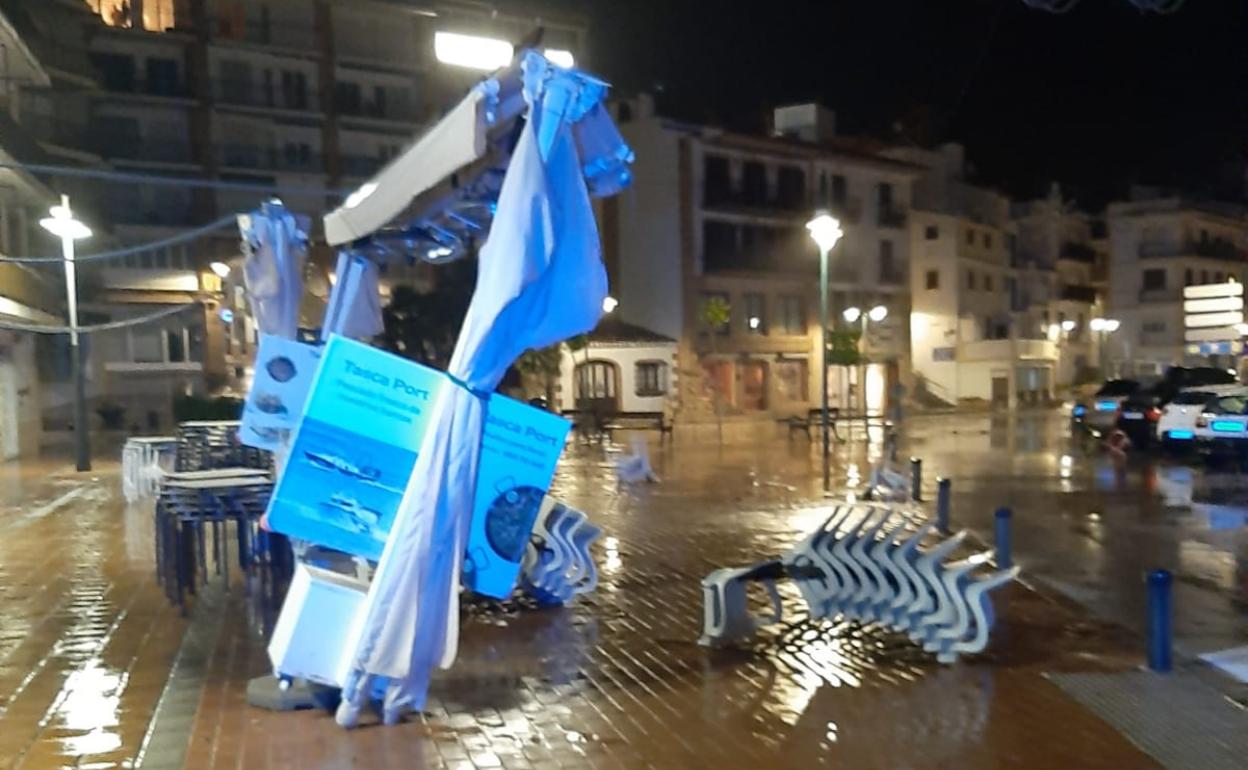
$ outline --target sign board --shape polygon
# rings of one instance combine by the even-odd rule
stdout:
[[[1237,282],[1188,286],[1184,288],[1184,309],[1185,343],[1203,343],[1239,340],[1244,336],[1239,328],[1244,322],[1244,285]]]
[[[289,459],[275,489],[268,510],[270,526],[278,532],[372,560],[379,559],[413,469],[434,406],[446,389],[459,387],[443,373],[350,339],[333,336],[325,347],[304,413],[294,434]],[[504,599],[512,590],[540,505],[566,441],[570,423],[555,415],[493,393],[488,400],[465,568],[465,584],[479,593]]]
[[[932,360],[936,362],[956,361],[956,348],[952,347],[940,347],[932,349]]]
[[[304,411],[305,404],[321,358],[321,349],[315,346],[271,335],[261,335],[252,385],[244,406],[239,434],[241,443],[273,452],[295,428]]]

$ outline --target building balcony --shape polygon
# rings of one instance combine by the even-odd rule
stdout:
[[[109,95],[122,94],[181,99],[192,99],[193,95],[187,83],[174,80],[154,79],[133,79],[105,78],[102,84]]]
[[[108,290],[127,291],[180,292],[191,293],[198,292],[200,288],[199,276],[195,270],[162,268],[158,269],[107,267],[99,270],[100,281],[103,287]]]
[[[218,151],[218,160],[223,167],[285,172],[319,174],[323,173],[324,167],[323,156],[318,153],[305,153],[255,145],[235,144],[228,144],[220,147]]]
[[[261,47],[271,47],[302,51],[311,56],[318,55],[319,49],[315,27],[311,24],[279,20],[269,18],[247,19],[234,16],[218,16],[210,18],[214,42],[244,43]]]
[[[310,84],[304,89],[285,89],[277,85],[267,85],[245,80],[213,80],[213,96],[220,104],[267,109],[320,113],[321,108],[318,94],[314,84]]]
[[[1058,258],[1090,264],[1094,264],[1096,259],[1096,253],[1094,249],[1086,244],[1074,242],[1064,242],[1061,247]]]
[[[1158,289],[1141,289],[1138,296],[1139,302],[1154,302],[1158,303],[1167,302],[1176,302],[1182,300],[1182,293],[1180,289],[1160,288]]]
[[[880,227],[899,228],[905,228],[907,220],[907,212],[903,209],[894,205],[880,206],[877,216],[877,222]]]
[[[1045,360],[1054,361],[1059,357],[1057,344],[1046,339],[1000,339],[998,340],[983,340],[961,343],[958,347],[957,355],[959,361],[994,361],[1009,362],[1023,360]]]
[[[1061,287],[1060,295],[1060,299],[1070,301],[1091,304],[1095,303],[1097,299],[1097,292],[1095,288],[1091,286],[1077,285],[1065,285]]]
[[[335,106],[340,119],[350,120],[354,118],[369,120],[379,120],[409,123],[416,123],[420,121],[420,116],[416,108],[410,105],[386,103],[382,104],[369,102],[363,103],[344,103],[340,100]]]
[[[901,286],[905,284],[907,280],[906,273],[900,270],[884,270],[882,269],[879,276],[879,282],[881,285],[894,286]]]
[[[1171,258],[1191,256],[1228,261],[1239,263],[1248,262],[1248,252],[1223,239],[1207,239],[1191,241],[1166,243],[1140,242],[1137,255],[1141,258]]]

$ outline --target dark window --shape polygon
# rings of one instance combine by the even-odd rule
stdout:
[[[976,290],[976,276],[973,270],[968,270],[966,276],[966,288],[969,290]]]
[[[1201,284],[1209,284],[1209,273],[1205,270],[1201,270]]]
[[[925,285],[927,290],[934,290],[939,288],[939,271],[935,270],[927,270],[925,278]]]
[[[291,109],[306,109],[308,105],[308,95],[306,77],[304,73],[298,72],[282,71],[281,76],[281,82],[283,99],[282,106]]]
[[[1188,268],[1189,269],[1185,269],[1185,285],[1188,286],[1193,285],[1194,274],[1192,269]]]
[[[992,237],[991,233],[985,232],[982,235],[982,240],[983,246],[987,248],[991,248],[992,244]]]
[[[166,334],[168,350],[168,361],[176,363],[184,362],[186,359],[186,354],[182,329],[168,330]]]
[[[932,225],[928,225],[925,229],[925,238],[928,240],[935,240],[939,238],[939,230],[938,226]]]
[[[880,211],[886,211],[890,209],[893,203],[893,186],[889,183],[879,183],[877,186],[877,199]]]
[[[821,206],[826,206],[830,204],[829,197],[828,178],[826,172],[819,172],[818,204]]]
[[[362,101],[360,85],[352,82],[338,81],[335,85],[335,99],[338,110],[344,114],[357,115],[362,112]]]
[[[635,395],[648,397],[663,396],[666,392],[667,368],[666,363],[661,361],[638,361],[635,366]]]
[[[732,190],[729,159],[721,156],[707,155],[704,161],[704,204],[710,206],[721,204],[729,201],[732,196]]]
[[[576,368],[576,397],[578,401],[614,401],[616,397],[616,369],[613,363],[605,361],[591,361],[579,364]]]
[[[966,240],[968,245],[973,245],[975,241],[975,233],[973,229],[968,228],[966,235]]]
[[[749,161],[744,164],[743,171],[743,198],[745,203],[752,205],[765,205],[767,201],[766,171],[764,166],[761,162]]]
[[[1142,277],[1143,283],[1142,290],[1160,290],[1166,288],[1166,271],[1163,269],[1149,269],[1143,271]]]
[[[781,207],[789,209],[804,209],[808,207],[806,196],[806,184],[805,175],[801,168],[790,166],[781,166],[778,171],[777,190],[777,202]]]
[[[387,97],[385,88],[378,85],[373,88],[373,97],[372,112],[375,117],[384,117],[388,114],[387,107]]]
[[[846,203],[848,195],[846,177],[838,174],[832,176],[831,197],[831,202],[835,205],[842,206]]]
[[[1166,331],[1166,323],[1163,321],[1150,321],[1143,323],[1142,328],[1144,333],[1161,333]]]
[[[990,274],[984,274],[983,286],[985,291],[993,291],[993,276]]]
[[[804,312],[804,304],[801,296],[793,295],[784,295],[779,297],[779,318],[780,326],[784,334],[797,336],[806,334],[806,326]]]
[[[149,58],[146,63],[147,91],[152,94],[163,95],[175,95],[179,93],[178,82],[178,68],[177,63],[174,59]]]
[[[880,280],[881,284],[898,284],[903,282],[901,274],[895,262],[895,257],[893,249],[893,243],[888,240],[880,240],[880,260],[879,264]]]
[[[135,85],[135,62],[132,56],[119,54],[96,53],[91,55],[92,60],[103,76],[103,84],[106,90],[130,92],[134,91]]]
[[[743,297],[745,311],[744,318],[747,334],[765,335],[767,331],[767,322],[765,296],[760,293],[745,293]]]

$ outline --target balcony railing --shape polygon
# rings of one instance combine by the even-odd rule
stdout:
[[[316,112],[320,110],[319,96],[313,84],[309,84],[305,89],[282,88],[279,84],[263,84],[247,80],[224,80],[220,79],[213,82],[213,93],[217,101],[226,104],[298,111],[309,111]]]
[[[319,173],[323,171],[323,157],[318,153],[309,153],[289,152],[283,149],[242,144],[226,144],[219,148],[218,158],[221,166],[272,171],[280,171],[310,173]]]
[[[183,82],[160,79],[136,79],[125,81],[118,79],[104,77],[101,82],[107,91],[114,93],[121,93],[178,98],[190,98],[192,94],[189,85]]]
[[[1096,251],[1086,244],[1074,242],[1066,242],[1061,245],[1060,258],[1091,264],[1095,262]]]
[[[272,46],[311,51],[316,51],[317,41],[315,27],[311,24],[274,19],[244,19],[228,16],[212,17],[214,38],[221,40],[232,40],[266,46]]]
[[[906,210],[894,205],[887,206],[880,206],[878,213],[878,225],[882,227],[899,228],[906,227],[907,215]]]
[[[1097,293],[1095,287],[1080,285],[1064,285],[1061,289],[1060,297],[1063,300],[1088,303],[1089,304],[1095,303],[1097,298]]]

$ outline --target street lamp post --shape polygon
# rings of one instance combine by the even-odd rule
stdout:
[[[78,471],[91,471],[89,439],[89,427],[87,419],[84,376],[78,327],[74,241],[91,236],[91,229],[81,222],[74,219],[67,195],[61,195],[61,205],[50,207],[51,216],[40,220],[40,225],[61,240],[66,285],[67,307],[69,319],[72,358],[71,363],[74,382],[74,414],[76,467]]]
[[[806,226],[820,251],[820,279],[821,413],[823,472],[824,490],[830,489],[829,448],[828,367],[827,357],[828,307],[828,254],[843,235],[838,220],[826,212],[821,210]]]
[[[1099,317],[1090,319],[1089,328],[1099,334],[1099,354],[1102,372],[1106,379],[1110,377],[1107,352],[1107,336],[1119,328],[1120,322],[1116,319]]]
[[[844,319],[850,324],[861,323],[858,345],[858,352],[860,361],[865,350],[868,321],[878,323],[883,321],[888,316],[888,308],[883,305],[877,305],[864,312],[858,307],[854,306],[845,309],[842,314]],[[864,419],[864,426],[866,423],[866,416],[867,408],[865,383],[866,379],[865,366],[859,374],[859,389],[862,399]]]

